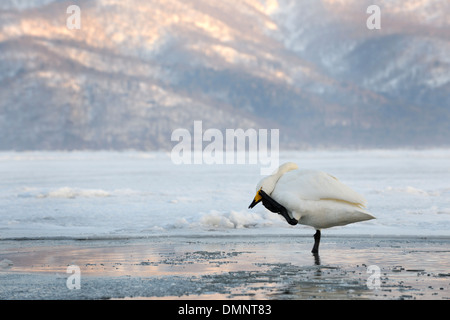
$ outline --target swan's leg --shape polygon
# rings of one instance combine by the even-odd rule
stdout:
[[[290,225],[297,225],[298,221],[294,218],[291,218],[288,213],[288,212],[285,207],[284,207],[280,205],[279,212],[286,220]]]
[[[311,252],[314,253],[318,253],[319,249],[319,246],[321,234],[320,230],[316,230],[316,233],[314,235],[314,240],[315,240],[313,248]]]
[[[283,216],[290,225],[295,225],[299,222],[295,219],[290,217],[286,208],[277,202],[268,195],[262,190],[260,190],[259,193],[261,195],[263,204],[266,208],[272,212],[277,213],[278,213]]]

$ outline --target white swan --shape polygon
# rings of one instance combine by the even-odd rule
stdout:
[[[284,164],[273,174],[264,178],[257,184],[255,198],[248,208],[252,208],[261,201],[265,207],[274,212],[282,214],[290,224],[301,224],[310,226],[316,229],[315,241],[312,253],[318,253],[321,229],[350,224],[376,218],[364,209],[366,205],[366,199],[331,175],[324,172],[312,170],[299,170],[295,163],[289,162]]]

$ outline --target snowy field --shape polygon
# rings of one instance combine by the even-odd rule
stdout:
[[[98,238],[102,239],[139,238],[160,235],[234,235],[297,234],[312,235],[314,230],[305,226],[289,226],[280,216],[270,212],[260,205],[251,210],[247,209],[254,196],[256,183],[262,178],[259,165],[176,165],[171,162],[170,153],[115,152],[2,152],[0,159],[0,239],[63,239]],[[322,234],[372,235],[450,236],[450,150],[368,150],[362,151],[319,151],[287,152],[281,153],[280,164],[289,161],[296,162],[300,168],[319,169],[332,174],[367,198],[369,211],[378,219],[327,230]]]

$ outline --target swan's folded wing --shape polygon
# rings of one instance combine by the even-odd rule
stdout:
[[[289,196],[290,199],[284,199],[290,202],[295,201],[292,197],[302,200],[332,200],[347,203],[362,208],[366,207],[367,201],[363,196],[341,182],[336,178],[324,172],[319,171],[299,170],[295,170],[287,173],[280,178],[274,191],[275,195],[284,195]]]

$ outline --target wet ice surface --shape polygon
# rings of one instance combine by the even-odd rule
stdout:
[[[409,238],[342,236],[329,236],[323,235],[319,257],[314,257],[310,252],[313,242],[312,237],[296,236],[279,236],[151,237],[147,239],[82,241],[58,241],[54,240],[34,241],[1,241],[0,246],[0,261],[11,261],[0,268],[0,299],[112,299],[116,298],[185,299],[450,299],[450,238]],[[66,273],[67,265],[79,265],[81,272],[81,290],[69,290],[65,284],[70,274]],[[375,274],[368,272],[369,265],[379,267],[379,288],[369,288],[367,280]]]
[[[0,152],[0,299],[108,299],[112,298],[267,299],[449,299],[450,175],[450,150],[363,150],[358,151],[318,151],[284,152],[280,156],[280,163],[291,161],[298,163],[301,168],[322,170],[332,174],[365,196],[369,204],[368,209],[377,219],[327,230],[322,233],[320,261],[311,255],[313,230],[302,226],[289,226],[279,215],[271,213],[260,205],[249,211],[248,206],[254,196],[255,185],[261,178],[259,165],[174,165],[169,154],[156,152]],[[73,264],[81,268],[81,290],[68,290],[66,267]],[[379,266],[380,289],[367,288],[368,268],[373,265]],[[393,234],[404,238],[391,238]]]

